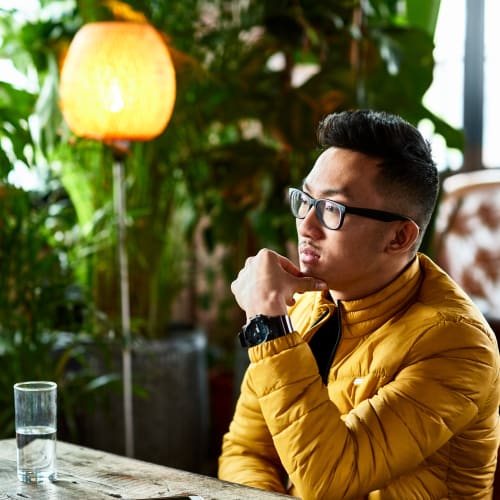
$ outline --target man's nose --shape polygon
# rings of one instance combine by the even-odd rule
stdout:
[[[311,205],[304,219],[297,219],[297,230],[299,235],[304,236],[311,236],[317,238],[319,234],[323,233],[323,228],[318,216],[316,207],[313,205]]]

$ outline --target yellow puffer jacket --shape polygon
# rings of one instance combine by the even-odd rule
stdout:
[[[495,336],[475,306],[444,272],[425,256],[420,254],[406,271],[384,289],[363,299],[341,303],[341,339],[330,371],[327,387],[323,384],[307,341],[336,307],[321,291],[302,294],[290,312],[296,332],[251,348],[249,354],[251,363],[245,375],[234,417],[224,441],[219,463],[219,478],[256,487],[296,495],[306,500],[367,499],[490,499],[499,441],[499,354]]]

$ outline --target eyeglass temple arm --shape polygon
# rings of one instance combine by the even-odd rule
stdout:
[[[372,209],[361,208],[351,207],[345,207],[345,212],[370,218],[377,220],[384,221],[394,221],[398,220],[407,221],[411,221],[411,218],[405,216],[384,211],[380,210]]]

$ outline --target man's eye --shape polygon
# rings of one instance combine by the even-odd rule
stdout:
[[[333,203],[327,202],[325,204],[325,211],[333,212],[337,211],[337,209],[336,207]]]

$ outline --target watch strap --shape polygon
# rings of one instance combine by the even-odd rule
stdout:
[[[279,316],[267,317],[270,322],[270,326],[271,330],[270,337],[268,337],[268,340],[286,335],[294,331],[291,321],[290,317],[287,315],[281,315]]]

